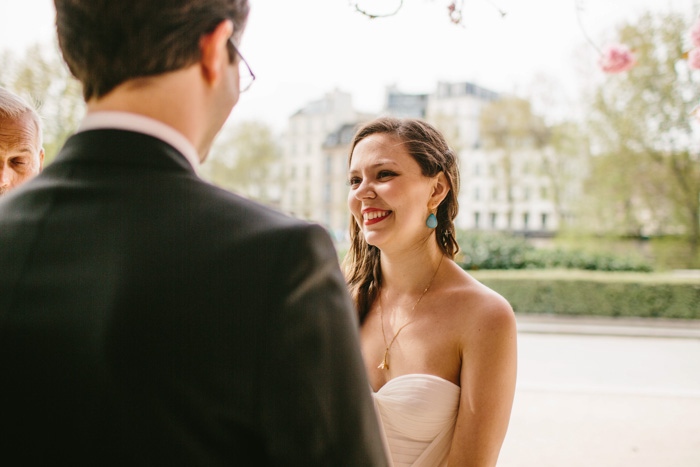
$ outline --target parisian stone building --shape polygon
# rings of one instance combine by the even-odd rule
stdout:
[[[572,213],[568,206],[580,195],[582,179],[586,172],[585,158],[568,160],[563,171],[557,154],[549,147],[536,149],[526,144],[514,151],[484,149],[480,135],[480,118],[483,107],[499,99],[498,93],[468,82],[440,82],[431,94],[406,94],[393,87],[387,87],[382,115],[425,119],[440,129],[459,156],[461,180],[459,214],[456,220],[457,228],[472,230],[507,231],[533,237],[552,236]],[[378,116],[355,112],[350,94],[336,90],[302,108],[290,118],[283,149],[283,168],[286,180],[281,206],[283,210],[295,216],[319,223],[327,228],[337,242],[346,242],[350,216],[347,207],[347,162],[350,144],[355,131],[360,124]]]

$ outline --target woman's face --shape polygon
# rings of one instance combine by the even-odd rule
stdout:
[[[369,136],[359,142],[352,152],[348,178],[350,187],[348,198],[348,205],[353,216],[368,243],[383,250],[387,248],[409,248],[417,242],[425,241],[432,231],[424,224],[430,211],[429,206],[436,182],[435,178],[423,176],[419,165],[409,154],[399,139],[391,135],[378,133]]]

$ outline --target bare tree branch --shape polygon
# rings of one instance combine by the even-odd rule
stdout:
[[[396,8],[393,12],[385,14],[373,14],[359,7],[358,0],[354,0],[349,3],[354,7],[356,11],[372,19],[382,17],[388,17],[396,15],[403,5],[403,0],[399,0],[398,6]]]

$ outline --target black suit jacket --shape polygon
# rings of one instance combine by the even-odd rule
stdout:
[[[330,238],[321,227],[296,220],[208,184],[197,177],[183,155],[164,142],[142,134],[116,130],[94,130],[73,135],[45,172],[0,200],[0,423],[5,426],[0,457],[24,460],[20,465],[191,465],[368,466],[385,464],[369,387],[361,361],[355,318]]]

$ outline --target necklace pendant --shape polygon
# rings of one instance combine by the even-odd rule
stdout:
[[[379,369],[383,369],[388,370],[389,368],[388,359],[387,361],[389,349],[388,347],[385,351],[383,358],[383,359],[377,368]]]

